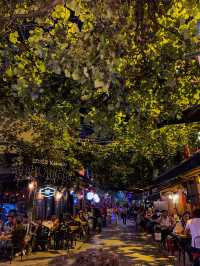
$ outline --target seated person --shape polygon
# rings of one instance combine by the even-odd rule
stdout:
[[[83,211],[81,211],[80,210],[79,215],[74,219],[84,225],[87,224],[88,221],[87,220],[84,215]]]
[[[59,218],[55,215],[53,215],[51,219],[52,225],[52,230],[56,230],[58,228],[59,224]]]
[[[158,223],[157,220],[159,219],[160,215],[160,214],[159,210],[155,210],[151,217],[150,219],[149,217],[149,219],[146,226],[149,233],[154,233],[155,229],[155,227]]]
[[[158,222],[160,226],[161,230],[161,241],[164,242],[168,235],[172,232],[174,225],[174,221],[172,217],[168,215],[168,211],[167,210],[163,210],[161,215],[160,218],[159,218],[155,221]]]
[[[65,223],[70,226],[77,226],[78,224],[78,222],[73,218],[71,214],[67,214],[65,218]]]
[[[178,235],[179,234],[184,234],[185,229],[187,222],[190,218],[190,212],[187,211],[184,213],[183,214],[180,221],[176,223],[176,224],[173,230],[173,233]]]
[[[197,266],[199,265],[200,249],[200,209],[196,209],[193,213],[193,218],[189,220],[188,221],[185,228],[185,233],[189,235],[191,235],[192,239],[191,246],[187,245],[186,248],[186,249],[189,254],[190,259],[194,262],[193,266]]]
[[[185,232],[186,234],[190,234],[192,238],[192,247],[197,249],[200,250],[200,209],[196,209],[193,214],[193,218],[189,220],[188,221],[185,228]]]
[[[16,251],[21,251],[24,247],[25,249],[25,242],[26,230],[24,226],[21,221],[22,220],[17,220],[16,225],[13,230],[12,233],[12,244],[13,242],[15,249],[16,247]]]
[[[155,210],[153,214],[151,219],[154,221],[155,221],[160,218],[160,210]]]
[[[161,229],[171,229],[173,227],[174,223],[174,221],[172,217],[168,215],[168,211],[167,210],[163,210],[160,217],[156,220],[160,225],[161,227]]]
[[[4,224],[2,230],[6,233],[11,233],[11,232],[14,228],[16,224],[16,218],[12,215],[8,215],[7,220]]]
[[[48,242],[49,238],[50,230],[48,227],[44,226],[42,220],[38,220],[38,225],[36,231],[36,240],[35,238],[36,244],[36,249],[43,250],[47,250],[48,248]]]
[[[52,220],[51,221],[51,217],[47,217],[47,219],[43,221],[43,223],[42,224],[47,227],[50,229],[48,230],[53,230],[53,226],[54,224]]]
[[[78,216],[75,220],[80,223],[81,228],[82,230],[82,234],[85,235],[88,233],[89,233],[89,228],[88,221],[85,217],[83,211],[80,211]]]

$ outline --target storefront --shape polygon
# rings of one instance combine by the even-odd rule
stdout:
[[[162,204],[162,208],[168,209],[170,213],[177,214],[181,214],[187,210],[192,211],[196,207],[200,207],[200,152],[196,153],[187,160],[184,161],[180,164],[161,175],[154,180],[154,185],[160,193],[160,199],[154,203],[157,207]]]

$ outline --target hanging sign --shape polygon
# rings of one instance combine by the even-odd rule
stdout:
[[[53,187],[50,186],[46,186],[44,187],[39,190],[39,193],[41,193],[41,195],[47,198],[52,197],[55,195],[56,191],[57,190]]]

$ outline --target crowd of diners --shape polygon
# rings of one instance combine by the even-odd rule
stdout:
[[[101,232],[102,228],[107,223],[111,223],[112,209],[105,206],[100,207],[102,208],[90,207],[84,210],[76,210],[76,214],[72,215],[68,213],[59,216],[53,215],[44,219],[37,219],[33,220],[29,218],[27,214],[20,214],[16,212],[11,212],[7,215],[6,220],[0,220],[0,258],[6,257],[10,256],[12,250],[12,256],[24,255],[34,251],[45,251],[49,249],[72,249],[75,247],[77,239],[84,240],[88,238],[91,233]]]
[[[146,209],[143,207],[141,207],[137,209],[136,208],[134,213],[137,226],[142,228],[147,232],[153,234],[156,240],[159,240],[162,246],[169,251],[175,252],[176,251],[181,251],[188,254],[191,261],[193,261],[194,265],[199,265],[200,257],[200,209],[196,209],[192,212],[186,211],[181,215],[174,214],[170,214],[167,210],[162,210],[162,211],[151,208]],[[184,261],[185,259],[185,253],[184,255]]]

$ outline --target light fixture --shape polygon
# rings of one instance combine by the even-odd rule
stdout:
[[[196,179],[196,181],[199,185],[200,183],[200,176],[197,176]]]
[[[86,194],[86,198],[90,201],[93,200],[94,196],[94,193],[93,192],[89,192]]]
[[[59,191],[57,191],[55,195],[55,200],[58,201],[61,199],[63,194]]]
[[[168,196],[170,200],[172,200],[173,203],[177,203],[179,198],[179,194],[177,193],[173,193],[175,194],[169,194]]]
[[[100,202],[100,198],[98,194],[94,194],[93,199],[95,203],[99,203]]]
[[[73,189],[70,191],[70,195],[73,195],[74,194],[74,190]]]
[[[169,194],[168,196],[171,201],[173,198],[173,194]]]
[[[173,202],[176,203],[178,202],[179,196],[177,192],[176,194],[174,194],[173,198]]]
[[[48,186],[44,186],[46,187],[41,188],[39,192],[45,197],[47,198],[51,197],[55,195],[56,189],[54,187]]]
[[[37,186],[37,182],[35,181],[33,181],[29,183],[28,186],[30,192],[32,192],[35,188]]]

